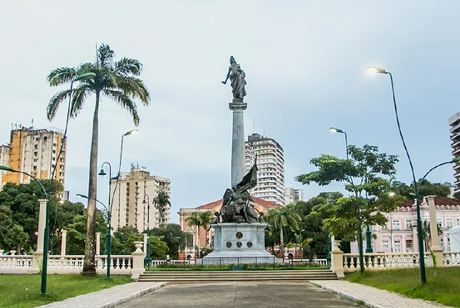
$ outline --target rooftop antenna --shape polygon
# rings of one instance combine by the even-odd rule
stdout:
[[[31,129],[33,130],[34,125],[33,121],[34,122],[32,117],[31,122]]]
[[[254,117],[253,122],[253,135],[256,131],[256,121]]]

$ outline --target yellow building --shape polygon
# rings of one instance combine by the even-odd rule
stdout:
[[[152,203],[160,190],[165,191],[169,196],[170,190],[170,180],[168,179],[156,176],[150,176],[149,172],[136,168],[133,165],[129,173],[121,173],[118,183],[116,177],[111,180],[111,196],[114,196],[111,202],[111,225],[115,231],[120,227],[131,226],[142,232],[147,229],[147,222],[150,229],[157,227],[161,224],[169,224],[170,210],[169,205],[165,211],[163,219],[158,211]],[[150,209],[148,209],[147,202],[150,204]]]
[[[0,156],[1,163],[8,161],[7,166],[13,169],[28,173],[38,179],[50,179],[52,171],[56,165],[56,170],[54,174],[54,179],[58,181],[64,186],[65,173],[66,143],[65,139],[63,145],[63,150],[58,161],[57,159],[62,143],[63,134],[56,129],[39,129],[35,130],[31,128],[22,127],[11,131],[10,142],[9,146],[2,146]],[[30,178],[26,175],[20,173],[9,172],[2,174],[1,181],[1,187],[7,182],[18,184],[26,184],[30,182]]]

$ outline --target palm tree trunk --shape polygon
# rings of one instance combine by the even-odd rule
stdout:
[[[85,242],[85,255],[82,275],[87,276],[96,276],[96,264],[95,260],[96,246],[95,222],[96,214],[97,183],[97,166],[98,144],[98,117],[99,97],[99,93],[96,93],[96,101],[93,119],[92,138],[90,159],[89,176],[88,201],[87,214],[87,232]]]
[[[197,247],[198,255],[197,259],[201,257],[200,252],[200,231],[199,233],[200,226],[197,225]]]
[[[281,255],[284,261],[284,242],[283,229],[281,226],[280,231],[280,245]]]

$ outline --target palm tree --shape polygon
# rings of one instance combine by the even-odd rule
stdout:
[[[159,222],[164,223],[165,221],[165,212],[167,207],[171,205],[169,200],[169,196],[165,190],[161,189],[160,190],[157,195],[153,200],[153,204],[155,204],[155,208],[156,208],[159,214]]]
[[[188,223],[188,226],[196,226],[197,228],[197,241],[198,253],[198,257],[200,257],[200,227],[202,227],[206,230],[208,226],[212,221],[212,213],[210,212],[201,212],[195,211],[197,212],[192,212],[190,217],[186,218],[186,222]]]
[[[280,250],[284,260],[284,228],[287,227],[291,229],[298,229],[299,227],[298,223],[302,220],[300,215],[295,211],[294,205],[288,205],[284,207],[278,207],[274,209],[269,212],[267,218],[267,222],[275,228],[273,229],[279,230],[280,234]]]
[[[113,60],[115,55],[108,45],[103,44],[97,49],[96,63],[84,63],[77,67],[61,67],[54,70],[46,77],[51,86],[56,86],[70,82],[78,76],[88,73],[96,73],[95,79],[82,81],[73,91],[70,115],[75,118],[81,110],[88,95],[95,94],[95,99],[90,156],[87,219],[87,234],[85,242],[85,254],[83,270],[83,275],[90,276],[96,275],[95,256],[95,204],[97,189],[97,177],[98,135],[98,113],[101,101],[101,96],[105,96],[117,103],[131,114],[133,121],[136,126],[140,123],[136,105],[133,99],[138,98],[144,106],[149,104],[150,96],[142,80],[133,76],[139,76],[143,66],[138,60],[127,58],[114,62]],[[55,117],[59,105],[69,97],[71,90],[64,90],[55,94],[51,99],[47,108],[47,116],[50,121]]]

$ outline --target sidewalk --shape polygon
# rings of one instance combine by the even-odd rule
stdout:
[[[391,292],[355,283],[348,282],[343,280],[333,280],[329,281],[326,280],[322,281],[310,281],[310,283],[350,299],[356,302],[360,301],[365,305],[369,307],[378,308],[430,308],[451,307],[419,299],[411,299],[393,292]]]
[[[78,296],[61,301],[55,302],[46,305],[38,306],[42,308],[82,308],[80,307],[89,308],[111,308],[155,290],[167,284],[163,282],[133,282],[127,284],[115,286],[107,289]]]

